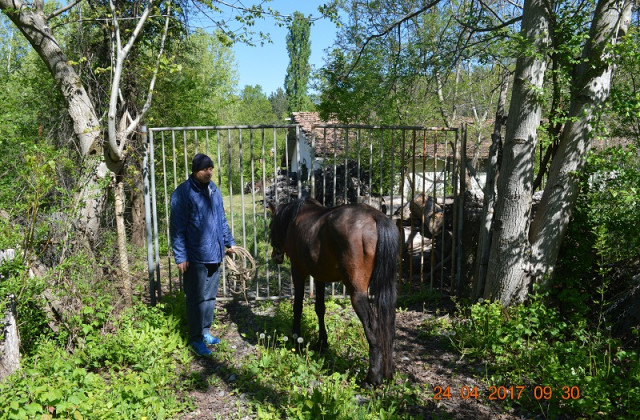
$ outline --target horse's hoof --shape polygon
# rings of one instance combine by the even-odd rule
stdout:
[[[379,387],[382,383],[383,382],[381,377],[373,378],[369,375],[368,374],[365,380],[364,381],[362,386],[361,384],[361,388],[372,389]]]
[[[362,389],[369,390],[369,391],[377,388],[381,385],[381,381],[374,381],[368,378],[367,378],[359,384]]]
[[[324,351],[328,350],[329,347],[327,342],[319,341],[312,346],[311,345],[312,350],[316,351],[320,353],[324,352]]]

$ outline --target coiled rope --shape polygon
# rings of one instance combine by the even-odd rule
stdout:
[[[231,280],[237,283],[241,284],[241,291],[231,290],[232,293],[238,294],[242,294],[248,303],[247,292],[247,281],[251,279],[255,274],[257,269],[256,261],[248,250],[242,247],[235,245],[233,248],[235,253],[225,255],[225,263],[228,275]]]

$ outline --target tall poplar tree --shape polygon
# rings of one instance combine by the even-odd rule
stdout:
[[[310,36],[310,28],[311,24],[309,19],[299,12],[294,12],[293,19],[286,39],[288,53],[290,60],[285,79],[285,89],[288,99],[288,112],[303,111],[308,111],[312,109],[312,104],[307,94],[307,87],[309,80],[311,68],[309,63],[309,59],[311,51]]]

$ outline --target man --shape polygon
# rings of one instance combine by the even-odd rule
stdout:
[[[219,268],[225,253],[233,253],[235,242],[230,232],[224,211],[221,193],[212,180],[213,162],[206,154],[196,154],[192,161],[191,176],[172,193],[171,200],[170,232],[175,261],[179,270],[184,276],[184,288],[186,296],[186,312],[190,346],[200,356],[210,356],[212,351],[206,346],[217,344],[221,341],[212,336],[209,329],[213,320],[219,280]]]

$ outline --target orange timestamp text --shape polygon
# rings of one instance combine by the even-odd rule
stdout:
[[[536,400],[549,400],[556,398],[567,400],[574,400],[579,399],[581,395],[581,391],[579,386],[567,386],[553,387],[544,385],[526,386],[522,385],[502,386],[489,386],[486,391],[479,391],[477,386],[462,386],[458,388],[453,388],[450,386],[445,386],[433,385],[434,400],[449,400],[453,398],[460,398],[466,400],[473,399],[478,400],[485,396],[489,400],[501,401],[502,400],[518,400],[528,395],[533,397]]]

